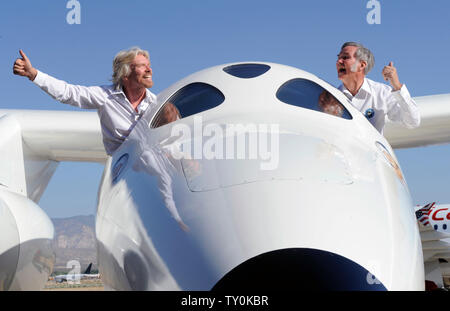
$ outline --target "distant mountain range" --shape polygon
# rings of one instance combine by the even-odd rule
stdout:
[[[55,230],[55,237],[53,243],[53,248],[55,252],[56,259],[53,271],[69,271],[73,269],[73,267],[69,268],[66,267],[67,263],[72,260],[76,260],[80,262],[81,267],[81,272],[85,270],[89,263],[93,262],[92,270],[97,270],[97,256],[95,234],[95,215],[89,215],[87,216],[75,216],[67,218],[52,218]]]

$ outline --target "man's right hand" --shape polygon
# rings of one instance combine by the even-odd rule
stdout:
[[[402,85],[399,80],[397,71],[395,67],[393,66],[393,62],[391,61],[388,66],[385,66],[382,71],[383,78],[387,81],[389,81],[391,84],[394,90],[397,91],[401,89]]]
[[[16,60],[13,67],[13,72],[14,74],[27,77],[32,81],[34,80],[37,74],[37,70],[36,69],[32,67],[30,60],[28,58],[22,50],[19,50],[19,52],[22,57],[17,59]]]

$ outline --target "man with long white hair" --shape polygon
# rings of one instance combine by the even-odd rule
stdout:
[[[336,64],[338,77],[343,83],[338,87],[347,97],[356,108],[363,113],[372,125],[382,134],[385,123],[387,118],[394,122],[400,123],[409,128],[414,128],[420,126],[420,115],[416,104],[410,95],[405,85],[400,83],[397,71],[392,62],[383,68],[382,73],[384,80],[389,81],[391,86],[373,81],[365,77],[374,66],[374,57],[370,50],[359,43],[353,42],[347,42],[342,45]]]
[[[131,130],[149,106],[156,104],[156,96],[147,89],[153,87],[152,71],[148,52],[137,47],[133,47],[128,50],[120,51],[113,60],[113,66],[112,85],[86,87],[86,86],[73,85],[57,79],[34,68],[29,59],[22,50],[18,51],[22,57],[16,60],[13,67],[13,74],[27,77],[53,98],[63,103],[86,109],[97,109],[101,124],[103,141],[107,154],[111,155],[121,144],[129,134]]]

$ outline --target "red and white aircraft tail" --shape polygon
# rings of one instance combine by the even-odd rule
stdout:
[[[421,207],[419,205],[416,211],[416,215],[418,222],[421,236],[424,262],[425,268],[425,278],[431,286],[430,289],[435,288],[444,288],[444,278],[450,278],[450,204],[437,204],[433,202]]]

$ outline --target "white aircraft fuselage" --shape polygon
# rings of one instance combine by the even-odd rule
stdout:
[[[313,75],[295,68],[271,63],[258,63],[270,69],[255,77],[241,77],[230,74],[223,68],[246,72],[245,64],[222,65],[203,70],[179,81],[159,94],[157,105],[145,114],[119,149],[107,160],[99,192],[96,226],[99,268],[105,287],[120,290],[202,290],[236,288],[292,288],[392,290],[424,290],[424,269],[420,237],[409,190],[390,144],[348,101],[340,91]],[[303,106],[303,100],[295,101],[297,96],[313,103],[321,90],[326,90],[345,107],[348,119]],[[173,102],[180,112],[179,120],[158,127],[154,125],[157,113],[168,101]],[[208,101],[207,94],[218,91],[223,95],[220,104],[197,113],[184,108],[192,95],[191,107],[199,107]],[[283,98],[283,86],[292,87]]]

